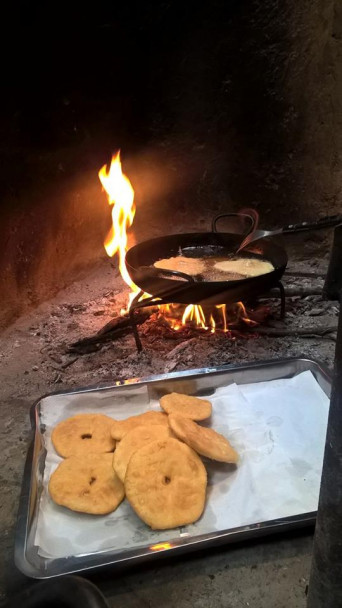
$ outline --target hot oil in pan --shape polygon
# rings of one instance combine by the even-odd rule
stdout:
[[[270,262],[259,256],[249,253],[245,255],[237,256],[233,254],[229,255],[225,252],[224,248],[212,247],[208,246],[204,250],[203,246],[199,249],[195,247],[183,249],[178,251],[178,256],[172,257],[157,261],[154,265],[159,268],[166,268],[183,272],[195,277],[197,281],[208,282],[242,280],[252,276],[257,276],[270,272],[275,269]],[[228,266],[233,266],[231,270],[224,270],[225,262]],[[216,265],[222,265],[221,269]]]

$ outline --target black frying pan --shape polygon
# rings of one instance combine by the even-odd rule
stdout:
[[[126,254],[126,267],[133,282],[144,291],[167,302],[208,305],[233,303],[242,300],[246,300],[266,292],[280,280],[285,270],[288,259],[285,249],[276,243],[274,238],[264,239],[246,248],[239,256],[243,257],[256,257],[269,261],[275,267],[272,272],[255,277],[231,281],[199,281],[192,277],[180,272],[162,270],[153,267],[154,262],[160,259],[177,256],[181,248],[182,254],[188,257],[229,256],[237,249],[243,238],[242,234],[216,232],[216,218],[214,219],[212,232],[198,233],[175,234],[161,237],[142,242],[131,248]],[[255,218],[246,215],[251,220],[247,230],[244,234],[251,232],[256,226]],[[236,214],[226,214],[230,216]]]

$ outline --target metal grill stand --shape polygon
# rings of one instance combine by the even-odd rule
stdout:
[[[140,338],[137,324],[135,320],[135,312],[143,308],[173,303],[177,303],[176,298],[174,299],[171,297],[166,299],[156,296],[151,296],[142,300],[141,299],[144,293],[142,289],[136,296],[133,301],[129,312],[130,320],[137,350],[140,353],[143,349],[142,343]],[[273,287],[279,289],[281,306],[280,307],[280,317],[282,320],[285,316],[285,290],[281,281],[278,281]]]

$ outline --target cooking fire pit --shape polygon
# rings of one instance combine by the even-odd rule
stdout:
[[[99,172],[100,180],[107,193],[109,204],[113,205],[112,212],[113,226],[105,242],[106,252],[111,256],[118,252],[120,260],[120,271],[123,278],[132,290],[128,307],[129,317],[138,351],[143,350],[137,327],[135,312],[145,308],[159,306],[162,310],[171,305],[182,304],[187,307],[182,318],[189,317],[194,311],[202,328],[215,330],[216,324],[212,311],[216,308],[222,310],[223,328],[227,332],[226,306],[238,304],[245,313],[244,303],[255,303],[257,298],[269,293],[271,289],[279,289],[281,301],[280,318],[285,316],[285,294],[281,280],[287,265],[288,259],[286,251],[276,237],[267,237],[255,241],[238,254],[239,258],[249,258],[266,261],[273,266],[271,271],[254,276],[232,280],[215,278],[211,280],[205,277],[187,274],[183,271],[158,268],[154,264],[161,259],[176,259],[180,255],[187,259],[233,259],[240,244],[246,236],[254,233],[258,227],[259,217],[255,209],[245,209],[238,213],[220,213],[212,219],[212,230],[208,232],[167,235],[139,243],[130,248],[127,247],[127,229],[132,225],[135,213],[133,188],[127,177],[122,172],[119,152],[113,158],[109,170],[105,165]],[[333,216],[320,219],[313,223],[304,222],[283,227],[282,233],[294,233],[333,226],[342,222],[342,216]],[[217,228],[218,221],[226,218],[233,223],[234,231],[219,232]],[[109,325],[105,328],[105,333],[113,328]]]

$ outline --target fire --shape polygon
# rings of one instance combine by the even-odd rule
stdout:
[[[226,304],[221,304],[223,305],[218,305],[216,308],[221,311],[223,322],[223,331],[225,334],[228,330],[227,323],[226,308]]]
[[[259,324],[255,321],[249,318],[248,317],[247,313],[246,308],[242,302],[238,302],[237,305],[239,308],[239,319],[240,317],[242,321],[248,325],[253,326],[255,326]]]
[[[125,261],[125,257],[128,239],[127,234],[127,229],[132,225],[135,214],[134,195],[134,191],[130,181],[122,172],[120,156],[120,150],[112,158],[111,164],[108,171],[106,164],[101,168],[98,175],[102,185],[108,196],[108,202],[112,207],[112,226],[105,240],[104,246],[109,257],[113,257],[117,252],[119,256],[119,267],[122,278],[131,289],[129,306],[135,295],[139,292],[139,288],[132,282],[126,268]]]
[[[187,321],[194,321],[196,325],[204,329],[207,329],[205,321],[205,316],[202,307],[198,305],[191,305],[186,306],[184,313],[182,317],[182,324],[185,325]]]
[[[128,273],[125,262],[125,257],[128,246],[127,230],[131,227],[135,216],[134,191],[131,183],[127,176],[123,175],[119,150],[112,158],[111,164],[108,171],[106,164],[101,168],[98,174],[102,185],[107,194],[109,204],[112,208],[112,226],[105,240],[104,245],[107,253],[111,258],[117,253],[119,257],[119,267],[122,278],[131,290],[127,309],[120,311],[124,315],[129,309],[134,298],[140,290],[132,281]],[[245,307],[241,301],[229,308],[229,323],[226,304],[218,305],[207,311],[202,306],[190,304],[184,308],[184,305],[174,304],[167,304],[158,306],[159,313],[173,330],[178,331],[185,327],[196,327],[212,333],[219,331],[229,333],[229,324],[238,322],[240,320],[249,325],[258,325],[255,321],[249,319]],[[143,293],[142,298],[150,296],[149,294]]]
[[[206,310],[200,305],[187,305],[184,310],[184,305],[176,304],[167,304],[159,306],[159,313],[167,323],[173,330],[178,331],[186,327],[196,327],[202,330],[212,333],[220,332],[225,333],[229,333],[232,326],[236,326],[241,322],[245,323],[250,326],[256,326],[258,323],[249,318],[245,306],[241,301],[229,306],[228,308],[226,304],[217,305]]]

